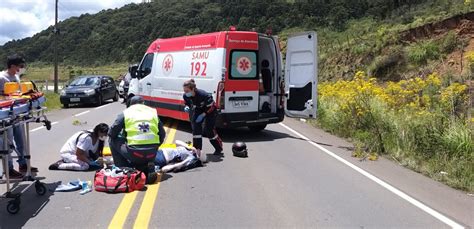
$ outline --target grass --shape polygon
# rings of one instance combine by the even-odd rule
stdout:
[[[60,104],[59,94],[53,93],[55,92],[47,92],[45,93],[46,101],[45,105],[48,109],[48,111],[51,111],[60,109],[62,106],[61,102]]]
[[[128,69],[128,64],[124,63],[115,63],[97,67],[91,66],[80,66],[64,65],[60,65],[58,69],[58,78],[63,81],[69,80],[75,77],[75,76],[91,74],[99,74],[112,76],[113,78],[117,78],[120,74],[124,74]],[[24,76],[30,80],[43,81],[47,80],[50,81],[54,80],[54,70],[53,65],[49,64],[37,63],[33,63],[28,65],[27,74]]]

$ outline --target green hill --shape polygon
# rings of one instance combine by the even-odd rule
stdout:
[[[352,75],[355,69],[371,65],[383,48],[391,43],[398,43],[395,35],[398,30],[468,11],[472,6],[465,6],[462,0],[449,1],[445,0],[371,0],[267,1],[156,1],[145,4],[130,4],[115,10],[104,10],[94,15],[86,14],[59,22],[59,60],[63,65],[82,66],[99,66],[115,63],[135,62],[140,59],[149,43],[155,39],[223,30],[234,24],[240,30],[248,30],[255,29],[263,33],[270,27],[275,34],[285,35],[292,31],[305,30],[317,30],[320,36],[321,79],[331,79],[336,74],[343,76]],[[30,62],[50,64],[53,59],[53,41],[52,26],[30,38],[12,41],[0,47],[0,57],[16,52],[23,53]],[[350,50],[347,62],[338,60],[337,55]],[[361,66],[351,66],[352,62]],[[352,58],[361,60],[353,62]],[[365,42],[357,42],[361,38]]]

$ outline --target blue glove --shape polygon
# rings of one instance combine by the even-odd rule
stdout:
[[[191,112],[190,111],[190,107],[189,106],[185,106],[184,111],[187,113]]]
[[[203,121],[206,114],[204,113],[201,114],[196,118],[195,122],[197,123],[201,123]]]
[[[91,161],[89,164],[89,166],[91,169],[100,168],[102,167],[95,161]]]

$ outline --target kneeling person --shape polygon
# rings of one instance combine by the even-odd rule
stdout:
[[[50,170],[70,170],[83,171],[88,170],[93,167],[98,169],[100,166],[96,161],[102,154],[105,139],[106,140],[109,129],[108,125],[104,123],[100,123],[91,131],[82,131],[75,134],[69,138],[60,151],[61,159],[49,167]]]
[[[119,167],[132,167],[147,173],[147,178],[154,173],[154,161],[158,148],[164,140],[166,134],[162,124],[159,118],[156,110],[143,104],[143,99],[139,96],[135,96],[130,99],[130,107],[126,109],[123,113],[119,114],[109,132],[110,141],[109,144],[115,165]],[[154,182],[153,179],[148,179],[150,183]]]

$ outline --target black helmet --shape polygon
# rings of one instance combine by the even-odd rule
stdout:
[[[232,146],[232,151],[234,156],[239,157],[246,157],[248,156],[247,147],[245,143],[243,142],[235,142]]]

